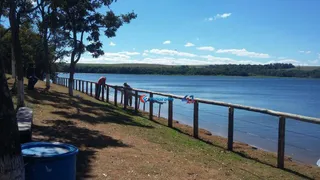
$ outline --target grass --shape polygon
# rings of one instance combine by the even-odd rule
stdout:
[[[124,110],[120,107],[116,107],[105,102],[99,101],[80,92],[74,91],[77,96],[69,97],[67,93],[67,88],[53,84],[50,91],[45,91],[43,81],[36,84],[36,90],[32,91],[26,90],[26,105],[34,109],[34,126],[33,139],[37,141],[57,141],[69,143],[77,146],[80,150],[77,161],[77,179],[84,179],[281,179],[320,179],[319,168],[286,161],[286,170],[275,169],[275,154],[253,149],[248,146],[238,143],[234,144],[235,152],[226,151],[226,142],[225,138],[207,135],[200,130],[200,139],[195,139],[190,136],[192,128],[175,122],[173,128],[166,127],[167,120],[163,119],[149,121],[145,113],[134,114],[132,110]],[[8,83],[12,85],[12,78]]]

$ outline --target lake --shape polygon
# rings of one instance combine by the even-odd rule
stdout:
[[[192,95],[196,98],[207,99],[263,108],[314,117],[320,117],[320,79],[276,78],[244,77],[196,76],[177,76],[155,75],[99,74],[92,74],[76,73],[74,78],[96,82],[102,76],[107,76],[107,84],[118,85],[123,85],[124,81],[134,88],[143,89],[179,95]],[[278,117],[240,110],[236,109],[234,113],[234,140],[252,145],[259,148],[277,153],[278,123]],[[320,156],[320,125],[312,124],[288,119],[286,122],[286,155],[293,157],[294,160],[315,165]],[[203,104],[199,103],[199,126],[212,132],[213,134],[226,137],[228,124],[228,108]],[[175,98],[173,102],[173,118],[184,124],[192,125],[193,121],[193,106]],[[167,118],[168,110],[167,103],[161,106],[161,116]],[[154,113],[158,114],[158,105],[154,103]],[[68,74],[59,73],[59,77],[69,77]],[[110,91],[110,98],[113,98],[113,91]],[[146,110],[148,110],[148,103],[146,103]]]

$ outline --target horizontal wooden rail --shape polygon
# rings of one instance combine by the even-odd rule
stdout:
[[[279,117],[283,117],[291,119],[299,120],[305,122],[311,123],[320,124],[320,118],[310,117],[296,114],[288,113],[261,108],[248,106],[223,102],[219,101],[209,100],[197,98],[193,99],[199,103],[200,103],[216,105],[218,106],[231,107],[235,109],[238,109],[266,114]],[[184,97],[185,96],[181,96],[167,93],[156,92],[142,89],[133,88],[130,90],[136,91],[142,93],[148,93],[148,94],[152,93],[153,95],[157,95],[169,97],[177,99],[183,99]],[[125,89],[121,86],[106,84],[110,87],[113,88],[117,87],[117,91]],[[76,80],[81,80],[79,79],[73,79]],[[92,82],[90,83],[94,83],[96,82]]]

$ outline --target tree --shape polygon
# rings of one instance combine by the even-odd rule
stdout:
[[[1,146],[0,151],[0,179],[8,180],[19,179],[24,179],[24,165],[22,156],[21,152],[21,148],[18,129],[14,108],[12,100],[5,75],[4,63],[4,59],[5,58],[1,57],[0,62],[0,103],[1,101],[0,108],[0,142]],[[0,20],[5,10],[6,5],[4,1],[0,1]],[[0,41],[3,39],[0,37]]]
[[[14,57],[16,61],[16,68],[18,81],[17,86],[17,108],[19,107],[23,107],[24,105],[24,97],[23,70],[22,53],[22,49],[20,39],[20,27],[21,21],[30,21],[31,18],[28,15],[36,9],[38,7],[33,7],[30,1],[24,0],[10,0],[9,2],[8,0],[9,8],[9,18],[11,33],[11,38]]]
[[[68,0],[61,0],[54,3],[58,10],[57,16],[61,25],[61,29],[63,29],[63,34],[66,40],[70,40],[72,42],[67,46],[69,46],[71,55],[70,59],[69,74],[70,72],[69,85],[69,95],[73,97],[73,91],[72,87],[73,83],[75,68],[80,59],[82,54],[87,51],[91,53],[93,57],[97,58],[104,53],[102,49],[102,44],[100,40],[100,30],[103,30],[105,35],[109,38],[116,36],[116,31],[125,23],[130,23],[131,20],[136,18],[138,16],[133,12],[119,15],[115,15],[109,6],[116,0],[97,0],[93,1],[87,0],[72,1]],[[98,12],[98,9],[108,9],[105,15]],[[84,40],[85,36],[87,36],[86,40],[90,42],[85,44]]]
[[[1,146],[0,151],[0,180],[17,180],[24,179],[24,165],[22,156],[21,152],[21,148],[18,129],[14,108],[7,82],[4,72],[4,64],[2,60],[0,62],[0,100],[1,104],[0,107],[0,142]]]

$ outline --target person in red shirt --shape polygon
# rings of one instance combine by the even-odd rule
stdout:
[[[96,84],[95,97],[97,99],[99,99],[101,91],[101,88],[104,87],[104,86],[106,82],[106,77],[102,76],[102,78],[101,76]]]

